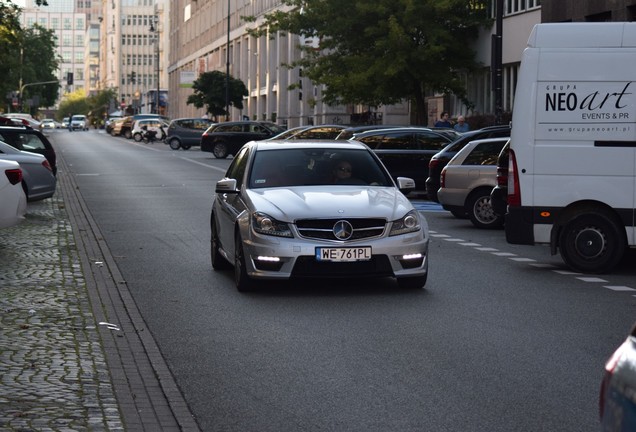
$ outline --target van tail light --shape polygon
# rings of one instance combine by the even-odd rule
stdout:
[[[44,160],[42,163],[43,166],[48,170],[52,172],[53,172],[52,168],[49,162],[47,161],[49,160]]]
[[[21,182],[23,178],[23,174],[21,169],[17,168],[19,169],[11,169],[5,170],[5,173],[9,181],[12,185],[15,185]]]
[[[521,200],[519,180],[518,173],[518,169],[516,159],[514,151],[511,148],[509,155],[508,180],[507,178],[508,192],[508,206],[513,207],[517,207],[521,206]]]
[[[444,188],[445,186],[445,182],[446,170],[447,172],[446,168],[444,168],[441,173],[440,176],[440,188]]]

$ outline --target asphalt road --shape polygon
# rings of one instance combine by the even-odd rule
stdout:
[[[598,431],[598,390],[605,360],[624,338],[635,319],[636,289],[634,254],[616,272],[594,279],[571,273],[546,248],[508,245],[502,231],[481,231],[426,202],[416,201],[428,219],[431,231],[430,272],[426,290],[401,291],[393,280],[332,282],[316,280],[310,283],[270,285],[255,293],[241,294],[235,290],[231,273],[212,272],[209,260],[209,217],[215,180],[221,178],[231,159],[219,160],[197,149],[173,151],[166,145],[137,143],[94,131],[77,133],[51,132],[58,153],[66,160],[138,306],[203,431],[573,431]]]

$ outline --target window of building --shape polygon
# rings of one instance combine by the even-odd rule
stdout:
[[[71,63],[72,61],[72,52],[67,50],[64,50],[62,53],[62,58],[64,63]]]
[[[84,18],[78,17],[80,18],[76,18],[76,29],[79,30],[84,30],[85,28],[85,23]]]
[[[75,35],[75,45],[73,46],[79,47],[83,47],[84,45],[84,39],[83,35],[79,34],[80,35]]]
[[[75,62],[78,63],[83,63],[84,61],[84,54],[82,51],[79,51],[75,52]]]
[[[43,27],[47,27],[48,24],[47,19],[46,17],[40,17],[39,20],[39,24]]]
[[[35,18],[33,17],[28,17],[27,20],[27,27],[33,27],[35,23]]]
[[[76,68],[75,71],[74,75],[74,79],[82,81],[83,79],[84,81],[84,72],[83,68]]]
[[[72,28],[72,23],[71,18],[67,17],[65,18],[63,18],[63,29],[66,30],[71,30]]]
[[[71,35],[69,34],[64,34],[62,37],[62,46],[66,47],[70,47],[71,45]]]
[[[56,17],[52,17],[51,20],[51,26],[50,24],[51,29],[59,29],[60,25],[59,20],[60,19]]]

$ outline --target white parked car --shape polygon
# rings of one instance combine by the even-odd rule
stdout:
[[[468,216],[473,224],[479,228],[496,228],[502,226],[504,218],[493,211],[490,199],[491,192],[496,185],[497,161],[499,153],[509,138],[502,137],[471,141],[454,156],[443,169],[440,176],[440,187],[437,194],[438,199],[443,208],[450,211],[457,217],[463,217]]]
[[[166,131],[169,125],[161,118],[146,118],[144,119],[135,120],[132,130],[132,136],[134,140],[138,142],[142,141],[143,137],[144,128],[150,131],[156,131],[156,140],[161,141],[166,137]]]
[[[257,280],[285,280],[297,278],[367,278],[394,277],[402,288],[423,288],[427,279],[429,234],[426,220],[403,194],[416,186],[412,179],[399,177],[396,184],[375,153],[362,143],[329,140],[317,141],[253,141],[246,144],[238,151],[224,178],[216,183],[216,195],[211,214],[211,266],[218,271],[233,266],[236,285],[239,291],[254,289]]]
[[[24,218],[26,212],[27,204],[26,196],[22,187],[22,170],[20,166],[17,162],[5,160],[0,160],[0,204],[0,228],[7,228],[19,224]]]
[[[40,154],[19,150],[0,140],[0,160],[11,160],[19,163],[23,173],[22,185],[28,201],[35,201],[51,197],[55,193],[56,187],[56,177],[53,173],[51,166],[46,157]]]

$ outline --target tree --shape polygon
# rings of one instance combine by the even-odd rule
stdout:
[[[59,66],[55,48],[55,33],[37,25],[28,29],[23,29],[20,24],[21,9],[10,1],[0,2],[0,50],[3,54],[3,59],[0,64],[0,107],[5,100],[3,96],[10,92],[19,91],[20,83],[25,84],[58,80],[55,73]],[[58,85],[49,85],[27,86],[22,97],[23,101],[29,98],[39,97],[40,105],[49,106],[54,105],[58,92]],[[40,0],[35,4],[46,5],[46,1]]]
[[[225,110],[226,102],[226,74],[219,71],[211,71],[203,73],[194,81],[193,86],[194,93],[187,98],[187,104],[192,104],[198,108],[206,107],[206,112],[214,116],[221,116],[229,114]],[[243,97],[249,94],[245,84],[240,80],[229,76],[230,87],[229,98],[229,104],[238,109],[243,109]]]
[[[314,46],[304,44],[302,58],[288,66],[302,68],[303,74],[317,84],[324,84],[323,101],[329,104],[349,103],[376,106],[383,104],[393,104],[406,99],[414,101],[418,124],[425,124],[427,117],[425,97],[435,92],[454,93],[468,104],[463,78],[467,72],[479,66],[475,60],[475,52],[470,48],[471,42],[477,38],[480,27],[492,22],[487,15],[489,0],[282,0],[283,5],[292,7],[265,15],[265,25],[251,32],[255,36],[278,31],[293,33],[314,41]],[[247,21],[255,21],[254,16]]]
[[[67,117],[72,114],[82,114],[87,115],[91,108],[85,93],[84,89],[78,89],[73,92],[66,94],[59,105],[58,114],[58,118]]]

